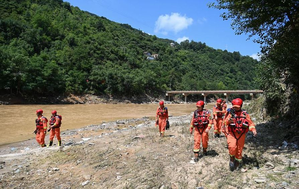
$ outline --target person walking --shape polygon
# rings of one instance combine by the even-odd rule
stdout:
[[[216,105],[213,107],[214,129],[214,134],[215,138],[218,137],[220,137],[221,132],[222,128],[223,120],[223,115],[225,114],[226,110],[222,105],[222,99],[217,99]]]
[[[249,115],[246,111],[241,109],[243,103],[242,99],[238,98],[237,98],[232,101],[232,110],[231,108],[227,117],[226,117],[224,121],[228,131],[227,138],[228,147],[230,156],[229,167],[230,170],[233,171],[236,169],[240,169],[242,165],[242,152],[244,145],[247,132],[251,131],[255,137],[257,134],[256,128]]]
[[[61,145],[60,128],[62,123],[61,120],[62,122],[62,117],[61,115],[57,115],[57,111],[55,110],[54,110],[51,112],[52,114],[49,124],[49,128],[50,127],[48,131],[50,132],[50,134],[49,141],[50,139],[48,146],[52,146],[53,144],[53,140],[55,136],[56,136],[56,137],[58,141],[58,146],[62,146]]]
[[[36,128],[34,132],[36,135],[36,140],[41,147],[45,147],[46,146],[45,143],[45,137],[47,130],[47,124],[48,120],[47,118],[43,116],[43,110],[41,109],[37,109],[39,110],[36,110],[37,119],[35,120],[36,124]]]
[[[194,162],[198,162],[199,159],[200,143],[202,143],[203,151],[203,155],[207,155],[207,151],[208,145],[209,136],[208,133],[211,128],[211,122],[212,124],[211,116],[210,112],[208,110],[204,109],[204,101],[198,101],[196,104],[197,110],[194,111],[191,122],[190,129],[191,136],[194,130],[194,145],[193,149],[194,155]]]
[[[164,106],[164,101],[160,101],[159,103],[159,107],[157,108],[156,115],[156,126],[159,126],[159,129],[160,137],[163,137],[165,132],[167,122],[169,117],[168,116],[168,111],[167,107]]]
[[[226,110],[227,109],[227,105],[226,100],[223,100],[221,104],[224,109]]]
[[[222,128],[221,131],[225,136],[227,139],[227,135],[228,133],[224,123],[224,121],[228,114],[229,109],[227,109],[226,99],[225,101],[224,99],[222,102],[222,106],[225,111],[223,120],[222,124]]]

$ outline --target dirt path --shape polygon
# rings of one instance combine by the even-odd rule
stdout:
[[[146,118],[105,123],[100,125],[94,125],[80,129],[64,132],[63,136],[63,147],[38,148],[34,140],[22,142],[16,150],[12,146],[0,148],[0,187],[5,188],[137,188],[248,188],[298,188],[299,184],[298,166],[299,162],[298,149],[287,147],[281,147],[281,139],[274,140],[275,134],[280,130],[268,132],[270,124],[260,124],[256,127],[259,133],[257,138],[253,138],[252,135],[248,134],[244,151],[244,170],[231,172],[228,169],[228,152],[225,137],[213,138],[211,129],[208,152],[208,156],[202,156],[198,163],[190,163],[192,159],[193,138],[189,133],[189,126],[191,115],[176,117],[170,117],[171,128],[164,138],[160,138],[157,130],[154,126],[154,121]]]

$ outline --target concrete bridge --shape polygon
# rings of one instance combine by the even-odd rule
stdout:
[[[263,93],[263,90],[203,90],[201,91],[166,91],[166,96],[168,96],[170,101],[171,94],[172,95],[179,94],[183,94],[181,95],[185,96],[185,104],[187,101],[187,96],[190,95],[197,94],[201,94],[203,97],[204,95],[204,101],[206,104],[206,97],[210,94],[224,94],[222,95],[226,96],[226,100],[228,103],[228,98],[230,94],[250,94],[250,95],[253,99],[254,94],[258,94]]]

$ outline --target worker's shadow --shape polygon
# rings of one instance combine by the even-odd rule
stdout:
[[[207,156],[209,156],[214,157],[220,155],[214,150],[210,150],[208,151],[207,152]]]
[[[259,168],[259,163],[257,158],[255,157],[250,157],[245,154],[244,155],[242,159],[243,163],[243,165],[249,165]]]

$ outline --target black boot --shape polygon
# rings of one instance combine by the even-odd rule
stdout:
[[[206,156],[207,154],[207,148],[203,148],[203,155]]]
[[[61,141],[62,140],[58,141],[58,146],[61,146]]]
[[[242,167],[242,162],[237,160],[235,162],[235,170],[240,170]]]
[[[49,146],[47,147],[52,146],[53,142],[54,141],[50,141],[48,145]]]
[[[235,162],[235,157],[233,156],[230,157],[229,167],[230,171],[234,171],[235,165],[234,166]]]
[[[199,153],[198,152],[194,152],[194,162],[198,162],[199,158]]]

